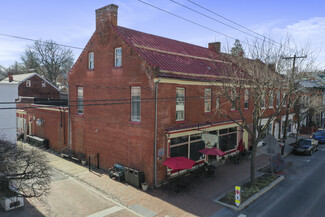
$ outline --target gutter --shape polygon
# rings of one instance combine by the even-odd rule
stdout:
[[[158,104],[158,83],[161,81],[159,80],[155,82],[155,123],[154,140],[154,187],[157,187],[157,126]]]

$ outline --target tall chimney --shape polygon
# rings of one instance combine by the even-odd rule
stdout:
[[[13,74],[12,73],[8,73],[9,82],[12,82],[13,80]]]
[[[109,5],[104,7],[96,10],[96,30],[102,30],[107,28],[107,27],[110,23],[115,26],[117,26],[117,18],[118,6],[113,4],[111,4]]]
[[[218,53],[220,53],[221,49],[221,42],[212,42],[214,43],[209,43],[208,46],[209,49],[214,51]]]

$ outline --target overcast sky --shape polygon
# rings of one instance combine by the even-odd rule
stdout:
[[[221,41],[223,50],[227,45],[232,46],[234,42],[233,37],[243,41],[252,40],[252,37],[189,10],[169,0],[142,0],[162,9],[214,30],[213,31],[203,28],[146,5],[137,0],[114,0],[110,1],[98,0],[72,0],[68,1],[58,0],[54,1],[34,0],[11,0],[9,1],[1,1],[0,6],[1,10],[0,17],[0,34],[4,34],[34,39],[53,40],[60,44],[83,48],[95,30],[95,10],[112,3],[118,5],[118,25],[125,27],[206,47],[209,42]],[[305,46],[308,42],[313,49],[319,51],[318,62],[321,67],[325,67],[325,15],[324,11],[325,1],[321,0],[312,0],[306,1],[298,0],[248,1],[232,0],[223,1],[215,0],[190,0],[249,29],[279,41],[288,34],[293,37],[297,46]],[[32,45],[32,42],[0,35],[0,65],[7,67],[16,61],[20,61],[20,55],[28,45]],[[193,4],[187,0],[173,0],[236,28],[242,28]],[[81,50],[73,48],[75,60],[80,54]],[[226,37],[216,32],[228,35],[233,38]]]

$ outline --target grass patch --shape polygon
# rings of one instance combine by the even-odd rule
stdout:
[[[256,178],[254,186],[250,186],[250,181],[247,182],[242,185],[241,186],[241,203],[242,203],[251,197],[265,187],[270,185],[273,181],[277,179],[278,177],[277,175],[267,174],[263,174],[263,175],[257,178]],[[235,188],[234,190],[228,193],[227,195],[220,199],[221,202],[226,203],[231,205],[235,205]]]

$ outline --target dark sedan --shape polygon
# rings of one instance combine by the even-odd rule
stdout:
[[[300,139],[294,146],[292,151],[294,152],[292,153],[298,153],[312,155],[314,151],[317,151],[318,149],[318,141],[314,139]]]
[[[312,138],[317,140],[319,144],[325,144],[325,132],[324,130],[322,131],[318,131],[314,133],[313,134]]]

